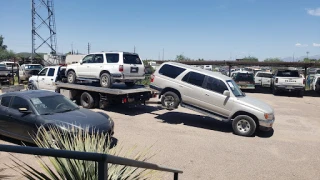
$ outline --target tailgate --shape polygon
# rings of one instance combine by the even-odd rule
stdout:
[[[145,70],[144,65],[138,55],[134,54],[123,54],[123,74],[126,76],[132,76],[130,77],[140,76],[140,77],[144,75],[145,74]]]
[[[282,78],[277,77],[275,78],[278,78],[278,84],[281,85],[287,85],[300,86],[304,86],[304,82],[303,84],[304,79],[300,77],[280,77]]]

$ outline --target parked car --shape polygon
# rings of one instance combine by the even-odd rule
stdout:
[[[216,72],[209,71],[178,63],[172,62],[167,62],[162,64],[158,70],[151,76],[151,81],[150,88],[159,92],[159,96],[162,106],[169,110],[177,109],[180,104],[183,107],[199,112],[221,121],[232,121],[232,126],[235,133],[239,135],[250,136],[254,133],[257,127],[264,130],[270,130],[275,120],[273,108],[267,104],[257,99],[245,95],[239,88],[232,78],[226,76]]]
[[[18,64],[14,62],[10,61],[2,61],[1,64],[4,64],[7,68],[9,70],[12,72],[13,70],[14,76],[18,71]]]
[[[0,64],[0,84],[7,83],[7,84],[10,83],[11,80],[12,82],[13,78],[11,71],[8,69],[7,68],[5,64]]]
[[[271,85],[271,83],[273,75],[271,72],[269,72],[260,71],[256,73],[254,77],[255,85],[257,86],[266,87],[270,87]]]
[[[320,94],[320,72],[319,74],[315,74],[315,75],[311,84],[311,89],[315,91]]]
[[[252,72],[244,71],[236,71],[235,73],[234,71],[231,77],[236,83],[239,87],[241,89],[249,89],[253,90],[255,89],[255,85],[254,76]]]
[[[33,75],[37,75],[39,72],[43,67],[42,65],[38,64],[24,64],[19,67],[19,85],[22,81],[26,81]]]
[[[77,80],[87,80],[100,81],[101,87],[110,88],[114,82],[124,82],[128,86],[134,86],[135,82],[139,80],[145,79],[145,67],[138,54],[134,53],[122,52],[99,52],[90,54],[84,57],[79,63],[68,65],[66,71],[66,75],[68,78],[68,83],[76,83]]]
[[[272,81],[272,91],[274,95],[275,95],[282,91],[291,92],[297,92],[298,96],[304,97],[303,96],[305,89],[305,79],[302,77],[300,75],[298,71],[299,70],[278,69],[274,74]]]
[[[207,70],[212,71],[212,65],[204,65],[204,68],[203,69]]]
[[[47,129],[50,127],[55,127],[62,131],[66,131],[68,133],[75,133],[80,129],[87,130],[91,133],[97,132],[102,133],[106,133],[111,136],[114,134],[114,122],[107,114],[100,112],[95,112],[86,109],[80,108],[74,103],[63,95],[53,92],[41,90],[35,90],[31,91],[27,91],[11,92],[3,94],[0,97],[1,104],[0,105],[0,134],[6,136],[28,142],[33,142],[33,138],[38,135],[39,129],[43,128]]]

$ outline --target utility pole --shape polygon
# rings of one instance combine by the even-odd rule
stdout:
[[[71,54],[73,54],[73,43],[72,41],[71,48]]]
[[[162,60],[164,60],[164,47],[163,49]]]
[[[306,52],[307,56],[307,59],[310,59],[308,57],[309,51]]]
[[[136,51],[136,47],[134,45],[134,54]]]
[[[90,43],[88,43],[88,55],[90,53],[90,49],[91,47]]]

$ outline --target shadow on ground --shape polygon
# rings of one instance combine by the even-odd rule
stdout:
[[[258,87],[254,90],[242,90],[243,92],[248,93],[256,93],[267,94],[271,94],[272,96],[272,92],[270,88],[266,88]],[[295,97],[300,98],[302,97],[298,97],[296,92],[279,92],[276,96],[291,97]],[[319,95],[317,92],[310,90],[304,92],[304,96],[313,97],[320,97],[320,93]]]
[[[129,106],[127,105],[117,105],[115,106],[111,106],[106,108],[105,110],[108,111],[122,114],[130,116],[134,116],[144,114],[149,113],[163,109],[159,106],[155,106],[133,105]]]
[[[156,115],[158,115],[154,118],[161,120],[165,123],[172,124],[182,124],[188,126],[199,128],[200,128],[228,133],[233,133],[232,124],[231,122],[222,122],[206,116],[199,115],[186,113],[176,112],[169,112],[162,114],[150,113]],[[265,132],[257,130],[256,134],[255,135],[262,138],[267,138],[273,136],[274,133],[273,128],[271,131]]]

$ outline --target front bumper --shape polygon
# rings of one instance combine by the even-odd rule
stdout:
[[[275,86],[276,91],[277,90],[290,92],[295,91],[304,91],[305,89],[305,87],[303,86],[295,86],[281,85],[277,85],[279,86]]]
[[[272,120],[259,120],[259,123],[260,127],[267,129],[271,129],[275,120],[274,119]]]

